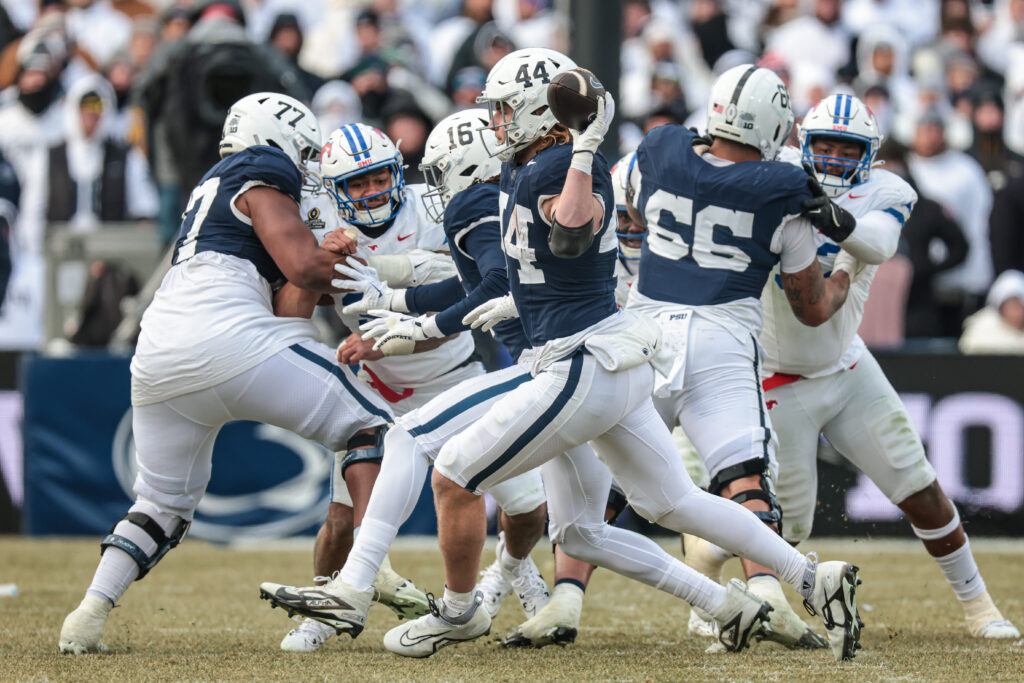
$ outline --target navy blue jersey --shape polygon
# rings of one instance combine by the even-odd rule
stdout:
[[[636,287],[640,293],[653,299],[686,305],[715,305],[750,297],[758,300],[770,272],[781,257],[769,249],[776,230],[787,220],[801,213],[801,201],[811,198],[807,176],[798,166],[776,161],[741,162],[719,167],[700,158],[692,149],[693,133],[680,125],[666,125],[652,130],[642,142],[636,156],[642,179],[637,205],[650,230],[641,250],[640,272]]]
[[[461,321],[467,313],[488,300],[503,296],[509,292],[509,287],[505,261],[501,246],[501,234],[498,214],[499,186],[493,183],[478,183],[455,195],[448,204],[444,216],[444,227],[453,260],[459,273],[460,278],[452,278],[458,285],[458,297],[453,301],[453,285],[450,281],[411,288],[406,292],[406,302],[411,311],[422,312],[440,309],[436,321],[440,330],[448,335],[468,328]],[[515,359],[529,345],[519,319],[502,321],[492,329],[495,337]]]
[[[299,203],[302,180],[298,168],[283,151],[269,146],[254,146],[228,156],[217,163],[207,172],[191,194],[175,246],[173,263],[178,264],[203,251],[215,251],[251,261],[262,276],[272,283],[282,279],[282,274],[252,228],[251,220],[239,212],[232,204],[239,194],[255,186],[268,186],[279,190]]]
[[[617,309],[614,297],[617,242],[613,230],[608,227],[614,218],[614,199],[608,164],[601,154],[596,154],[593,165],[593,192],[602,198],[605,207],[603,222],[590,247],[583,255],[573,259],[559,258],[552,254],[548,245],[549,226],[540,214],[542,198],[561,194],[569,168],[572,152],[570,144],[547,148],[523,165],[507,162],[503,164],[501,176],[501,207],[503,242],[511,288],[530,346],[538,347],[550,340],[572,335],[615,313]]]

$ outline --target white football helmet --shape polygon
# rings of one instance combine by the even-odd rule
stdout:
[[[814,168],[815,176],[825,192],[832,197],[840,196],[850,188],[868,180],[871,167],[883,139],[874,116],[865,104],[855,96],[846,94],[835,94],[821,100],[806,114],[799,128],[799,140],[803,160]],[[814,154],[812,148],[814,140],[821,137],[837,138],[862,144],[863,148],[860,158],[855,160],[832,156]]]
[[[453,196],[473,184],[499,174],[501,170],[500,161],[489,154],[488,149],[493,149],[497,143],[494,133],[489,127],[488,112],[484,108],[464,110],[451,115],[441,121],[428,136],[422,161],[419,167],[431,189],[421,196],[428,215],[434,221],[441,222],[446,207]]]
[[[501,129],[504,133],[504,141],[495,145],[489,153],[503,161],[509,161],[516,152],[524,148],[545,134],[558,123],[547,104],[547,88],[550,81],[557,73],[576,67],[575,63],[568,57],[556,51],[544,48],[527,48],[510,53],[497,62],[488,75],[483,92],[477,99],[478,103],[487,105],[490,114],[488,127],[495,131]],[[511,108],[511,118],[505,118],[503,103]],[[497,112],[502,123],[494,124]]]
[[[634,226],[628,215],[627,202],[627,191],[629,175],[635,163],[637,153],[633,152],[622,157],[611,169],[612,183],[617,215],[616,237],[618,238],[618,250],[620,258],[627,260],[639,260],[641,251],[641,244],[646,235],[646,230],[639,226]]]
[[[361,123],[343,125],[331,133],[322,150],[320,160],[323,186],[335,200],[343,219],[355,225],[365,227],[380,227],[388,223],[398,214],[405,201],[405,186],[403,157],[393,142],[380,129]],[[354,178],[384,168],[389,169],[391,176],[390,186],[385,190],[356,198],[351,197],[349,184]]]
[[[322,139],[317,119],[305,105],[290,96],[276,93],[262,92],[246,96],[232,105],[225,120],[219,145],[219,153],[222,158],[255,145],[265,145],[277,148],[285,152],[301,171],[306,172],[305,164],[310,161],[316,161],[319,156]]]
[[[790,105],[790,97],[785,85],[777,75],[769,69],[748,64],[734,67],[724,72],[712,85],[707,112],[707,133],[713,137],[718,137],[747,145],[759,150],[764,160],[773,160],[790,133],[794,118]]]

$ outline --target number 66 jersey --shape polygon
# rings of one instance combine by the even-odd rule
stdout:
[[[636,204],[650,231],[642,247],[638,280],[630,295],[629,306],[655,316],[666,304],[694,309],[694,315],[718,321],[742,341],[759,332],[762,325],[760,294],[773,267],[781,261],[782,270],[795,273],[809,266],[816,254],[813,232],[808,221],[799,218],[802,201],[811,197],[804,171],[783,162],[765,161],[733,163],[693,148],[694,133],[678,125],[667,125],[651,130],[637,151],[637,160],[629,181],[637,197]]]

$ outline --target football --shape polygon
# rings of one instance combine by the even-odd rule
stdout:
[[[597,110],[597,99],[605,93],[604,87],[592,72],[583,68],[574,68],[555,75],[547,89],[547,100],[552,113],[559,122],[571,129],[582,131],[593,119]]]

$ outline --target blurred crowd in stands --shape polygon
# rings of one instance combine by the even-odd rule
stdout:
[[[568,0],[1,0],[0,11],[0,125],[0,219],[14,262],[46,249],[46,225],[57,221],[85,231],[101,222],[152,219],[166,241],[177,232],[183,199],[217,157],[216,144],[227,105],[248,92],[277,89],[311,103],[325,131],[351,121],[371,122],[401,144],[408,182],[422,182],[417,166],[431,125],[456,109],[474,106],[490,66],[514,48],[542,46],[569,52]],[[709,85],[716,75],[737,64],[756,63],[776,70],[789,86],[797,120],[821,97],[837,92],[855,93],[871,107],[887,139],[877,158],[914,185],[921,198],[904,232],[900,270],[878,279],[873,298],[907,296],[896,338],[956,337],[988,309],[1024,350],[1024,314],[1000,316],[1005,294],[1024,311],[1024,288],[1016,278],[993,297],[988,291],[1000,273],[1024,270],[1024,0],[592,0],[593,11],[622,24],[621,79],[617,93],[621,153],[634,149],[645,132],[667,122],[702,128]],[[8,272],[6,250],[0,248],[0,280]]]

